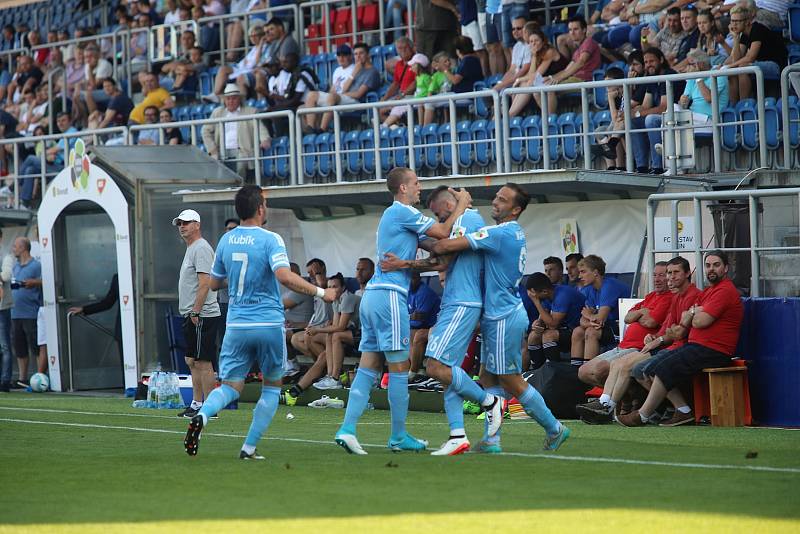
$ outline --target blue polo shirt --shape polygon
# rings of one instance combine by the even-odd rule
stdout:
[[[422,282],[415,292],[409,288],[407,300],[409,315],[420,312],[428,314],[424,321],[415,320],[410,320],[410,325],[411,329],[430,328],[435,324],[438,315],[440,304],[440,298],[426,283]]]
[[[37,319],[38,310],[42,305],[42,292],[41,287],[29,288],[19,287],[21,288],[12,290],[13,300],[14,304],[11,310],[11,319]],[[13,268],[13,279],[21,283],[29,279],[41,279],[41,265],[39,261],[35,259],[31,259],[27,264],[21,265],[18,261]]]

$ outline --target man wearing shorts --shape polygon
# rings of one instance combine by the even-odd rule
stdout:
[[[12,290],[13,302],[11,313],[13,351],[17,357],[19,374],[16,386],[22,388],[29,387],[28,379],[29,365],[30,358],[39,358],[38,367],[39,372],[46,372],[47,365],[46,358],[39,357],[37,333],[37,323],[38,311],[42,304],[42,294],[41,265],[39,261],[31,256],[31,244],[29,239],[25,237],[17,237],[12,246],[12,252],[17,260],[12,270],[12,278],[10,286]]]
[[[201,236],[200,217],[196,210],[186,209],[171,221],[177,227],[181,238],[185,241],[187,248],[180,270],[178,288],[179,313],[184,319],[182,327],[186,345],[185,361],[191,373],[193,393],[193,399],[189,407],[177,415],[190,418],[195,416],[215,385],[213,364],[217,357],[216,337],[221,315],[216,292],[209,287],[209,278],[214,256],[214,251],[208,242]]]

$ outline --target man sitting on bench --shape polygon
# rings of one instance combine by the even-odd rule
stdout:
[[[705,274],[709,285],[700,295],[696,304],[682,314],[681,325],[690,329],[687,344],[666,354],[648,373],[654,377],[648,396],[641,408],[626,415],[617,415],[617,421],[624,426],[643,426],[649,422],[656,409],[666,397],[668,392],[687,379],[706,368],[729,366],[737,344],[744,311],[738,290],[727,276],[729,267],[727,255],[723,251],[715,250],[707,253],[704,262]],[[690,412],[686,417],[693,417]]]

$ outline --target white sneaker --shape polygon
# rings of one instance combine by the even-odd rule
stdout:
[[[657,154],[662,155],[663,155],[663,147],[662,143],[657,143],[654,145],[654,149]]]
[[[337,389],[341,388],[341,382],[330,376],[326,376],[321,379],[312,385],[317,389],[320,390]]]
[[[458,438],[451,438],[446,442],[437,450],[432,452],[431,455],[436,456],[449,456],[460,455],[470,450],[470,443],[466,437],[460,437]]]
[[[331,398],[324,394],[321,398],[314,401],[308,404],[309,407],[316,408],[344,408],[344,401],[340,399],[336,398]]]
[[[489,437],[494,437],[501,427],[503,420],[503,399],[493,394],[494,402],[490,407],[484,407],[485,414],[488,425],[487,433]]]
[[[335,438],[335,442],[342,447],[349,453],[359,455],[366,455],[368,454],[360,445],[355,435],[349,434],[337,434]]]

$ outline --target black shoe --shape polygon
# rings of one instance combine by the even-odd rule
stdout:
[[[649,174],[650,170],[648,167],[636,167],[636,171],[634,172],[641,174]]]
[[[661,175],[665,173],[665,169],[661,168],[653,168],[655,169],[651,169],[649,172],[650,175]]]
[[[408,381],[408,389],[416,389],[420,386],[428,382],[430,378],[424,375],[418,374]]]
[[[603,156],[607,159],[612,160],[616,159],[617,154],[616,147],[619,142],[619,138],[613,137],[606,142],[600,145]]]
[[[242,460],[265,460],[265,457],[260,455],[255,450],[252,454],[248,454],[243,450],[241,450],[240,453],[239,459]]]
[[[27,382],[20,380],[18,380],[12,388],[15,389],[27,389],[31,386]]]
[[[190,422],[184,442],[185,449],[188,455],[193,456],[197,455],[200,437],[203,427],[203,418],[199,415],[195,415]]]
[[[194,417],[198,414],[199,410],[195,409],[190,406],[188,406],[188,407],[178,414],[176,415],[180,418],[188,418],[190,419]]]

